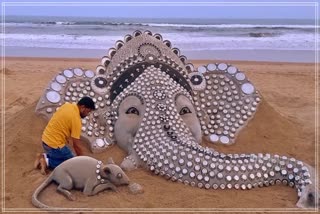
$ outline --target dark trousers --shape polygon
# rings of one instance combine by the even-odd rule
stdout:
[[[73,153],[72,152],[69,147],[65,146],[61,148],[57,148],[57,149],[49,147],[48,145],[43,142],[42,144],[45,152],[49,161],[49,163],[48,167],[53,169],[66,160],[67,160],[74,157]]]

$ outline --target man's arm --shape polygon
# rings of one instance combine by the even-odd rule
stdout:
[[[77,156],[79,156],[83,155],[83,151],[81,147],[81,142],[80,140],[75,138],[71,138],[73,142],[73,147],[75,152]]]

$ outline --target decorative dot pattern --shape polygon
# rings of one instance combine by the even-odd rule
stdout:
[[[235,67],[224,63],[218,64],[209,64],[206,66],[200,66],[197,72],[190,73],[189,76],[191,85],[194,90],[194,97],[195,105],[198,115],[203,133],[207,138],[207,139],[213,143],[231,144],[235,142],[235,139],[239,131],[254,115],[261,100],[259,94],[251,82],[246,77],[246,76]],[[202,76],[202,82],[200,85],[198,81],[193,81],[197,76]]]

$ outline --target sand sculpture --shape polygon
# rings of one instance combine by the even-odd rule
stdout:
[[[36,112],[47,118],[51,117],[52,113],[65,102],[75,102],[84,95],[92,97],[98,110],[91,116],[83,119],[82,138],[88,142],[92,152],[102,152],[115,143],[129,154],[120,165],[124,170],[132,170],[138,167],[143,167],[170,180],[205,189],[248,189],[279,184],[285,184],[297,189],[299,200],[296,206],[303,207],[315,206],[315,194],[311,179],[312,169],[301,161],[289,157],[267,154],[222,154],[210,148],[200,146],[203,135],[208,140],[214,143],[230,144],[234,143],[238,133],[254,115],[261,101],[259,93],[245,75],[235,67],[224,63],[210,64],[196,68],[181,54],[179,49],[173,48],[171,42],[163,39],[160,34],[153,34],[149,31],[137,31],[130,35],[126,35],[123,41],[117,41],[114,48],[109,49],[108,56],[103,57],[95,72],[78,68],[71,68],[63,71],[52,80],[36,107]]]
[[[32,202],[35,206],[43,209],[54,210],[59,210],[62,208],[57,208],[51,207],[39,201],[38,196],[44,189],[54,181],[59,184],[57,190],[64,195],[70,200],[76,200],[70,191],[75,188],[76,189],[81,189],[85,195],[91,196],[96,194],[106,189],[116,190],[116,186],[129,184],[129,179],[120,167],[115,164],[111,158],[108,161],[106,165],[101,162],[91,157],[85,156],[79,156],[68,160],[59,165],[50,175],[35,191],[32,197]]]

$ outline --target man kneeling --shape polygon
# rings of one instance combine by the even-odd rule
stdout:
[[[79,100],[77,104],[65,103],[55,112],[50,120],[47,125],[42,135],[42,145],[45,153],[38,153],[34,164],[34,168],[40,168],[42,174],[46,174],[46,169],[49,168],[53,169],[66,160],[75,156],[67,145],[68,139],[71,139],[74,150],[77,156],[83,155],[83,152],[80,146],[81,140],[80,142],[81,129],[82,125],[81,118],[85,118],[91,111],[95,110],[95,106],[93,100],[88,97],[84,97]]]

